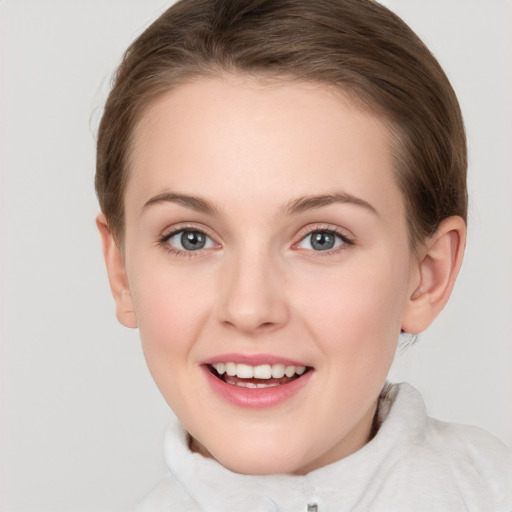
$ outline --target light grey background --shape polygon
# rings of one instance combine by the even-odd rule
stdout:
[[[0,511],[126,511],[158,481],[165,471],[161,449],[163,432],[171,414],[151,380],[140,350],[137,333],[117,325],[94,222],[98,209],[93,190],[95,132],[111,74],[128,43],[170,3],[163,0],[5,0],[0,3],[1,111],[1,335],[1,468]],[[512,3],[506,0],[385,0],[424,39],[446,69],[463,105],[469,140],[471,209],[468,247],[464,266],[450,304],[418,344],[399,356],[392,372],[392,380],[408,380],[421,390],[431,414],[442,419],[481,425],[512,446],[512,148]]]

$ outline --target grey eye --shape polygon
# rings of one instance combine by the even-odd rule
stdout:
[[[180,240],[183,247],[187,250],[196,250],[204,248],[206,241],[206,236],[202,233],[190,231],[186,231],[182,233]]]
[[[194,251],[212,247],[214,246],[213,241],[205,234],[199,231],[193,230],[183,230],[173,234],[168,238],[167,243],[168,243],[179,250],[184,251]]]
[[[332,231],[313,231],[303,238],[298,245],[298,247],[305,249],[317,251],[326,251],[340,246],[346,243],[339,235]]]

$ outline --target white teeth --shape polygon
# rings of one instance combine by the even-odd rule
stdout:
[[[226,365],[223,363],[218,363],[214,365],[213,365],[217,372],[221,375],[225,373],[226,369]]]
[[[236,373],[237,377],[246,379],[253,378],[254,374],[254,367],[244,364],[237,364],[237,371]]]
[[[285,366],[281,364],[274,364],[276,365],[272,365],[272,377],[275,378],[282,378],[285,374]]]
[[[281,378],[285,376],[291,378],[296,374],[300,376],[306,371],[306,366],[296,366],[290,365],[286,366],[282,364],[273,364],[275,365],[266,364],[254,366],[240,363],[227,362],[225,363],[220,362],[212,365],[220,376],[225,373],[229,376],[235,376],[241,379],[249,379],[253,378],[260,379]],[[268,384],[256,384],[253,386],[266,387]],[[244,386],[249,387],[254,387],[245,384],[251,384],[249,383],[243,383]]]
[[[255,367],[254,368],[254,377],[260,379],[270,379],[272,376],[272,369],[270,365],[268,364],[264,364],[266,365],[259,365]]]
[[[293,366],[289,366],[285,367],[285,375],[288,377],[292,377],[295,373],[295,367]]]
[[[237,373],[237,366],[236,364],[231,362],[227,362],[225,365],[226,372],[228,376],[235,376]]]
[[[255,383],[251,382],[245,382],[247,383],[241,382],[237,382],[236,385],[240,387],[252,388],[256,388],[257,386]]]
[[[236,386],[242,387],[255,389],[258,388],[262,388],[275,387],[280,385],[277,383],[262,383],[246,382],[240,381],[235,383]]]

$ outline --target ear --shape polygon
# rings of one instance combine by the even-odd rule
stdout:
[[[127,327],[133,328],[137,328],[137,322],[123,258],[120,250],[109,227],[104,214],[99,214],[96,219],[96,223],[101,236],[104,256],[111,289],[116,305],[116,316],[120,323]]]
[[[464,220],[456,215],[443,220],[435,234],[427,240],[419,257],[418,266],[418,271],[415,275],[415,281],[411,287],[411,293],[406,305],[402,322],[402,328],[406,333],[417,334],[425,330],[432,322],[444,307],[450,296],[463,259],[466,239],[466,226]]]

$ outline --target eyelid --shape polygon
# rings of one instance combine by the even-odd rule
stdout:
[[[211,238],[216,238],[216,236],[211,229],[204,225],[200,223],[190,222],[181,222],[167,227],[161,232],[160,239],[168,238],[173,235],[179,232],[184,231],[197,231],[203,233]]]
[[[331,224],[319,223],[306,226],[297,233],[297,241],[293,243],[292,248],[299,250],[298,244],[304,240],[308,236],[315,232],[323,232],[332,233],[339,237],[344,242],[341,247],[337,247],[329,250],[321,251],[313,251],[316,253],[330,254],[347,246],[351,246],[355,244],[355,237],[346,230]]]
[[[195,223],[183,222],[171,226],[165,229],[158,238],[158,245],[163,246],[170,252],[180,255],[192,256],[199,255],[207,251],[220,248],[221,244],[217,240],[217,236],[213,234],[211,229],[201,224]],[[178,248],[167,243],[170,238],[183,231],[199,232],[208,237],[213,243],[215,247],[199,249],[192,251],[185,251]]]

